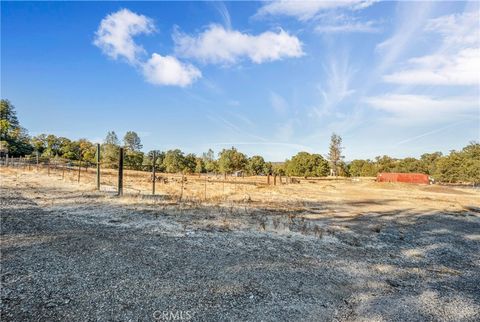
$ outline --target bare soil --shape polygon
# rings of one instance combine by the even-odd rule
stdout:
[[[173,312],[169,319],[179,318],[206,321],[333,321],[480,321],[480,192],[472,189],[380,183],[365,181],[320,181],[278,186],[249,186],[248,192],[239,189],[216,201],[201,202],[192,198],[179,199],[162,191],[154,197],[131,192],[121,198],[108,191],[95,192],[91,182],[76,184],[58,175],[0,168],[1,251],[1,321],[53,321],[62,320],[85,321],[141,321],[168,320],[161,312]]]

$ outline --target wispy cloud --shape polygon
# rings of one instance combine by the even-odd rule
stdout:
[[[442,44],[438,50],[432,54],[409,59],[407,63],[408,67],[384,76],[384,80],[391,83],[395,83],[413,85],[478,85],[480,82],[479,70],[480,72],[480,40],[478,28],[478,23],[480,17],[478,12],[466,12],[461,14],[442,16],[428,21],[425,31],[439,34],[442,39]]]
[[[289,107],[289,105],[287,101],[280,95],[274,92],[270,92],[270,103],[273,109],[277,114],[284,115],[287,111]]]
[[[368,21],[364,22],[356,21],[350,21],[345,23],[337,24],[322,24],[315,27],[315,31],[319,33],[376,33],[381,30],[378,25],[375,21]]]
[[[396,143],[395,146],[401,145],[407,143],[421,139],[425,137],[431,136],[431,135],[439,133],[451,128],[473,121],[478,122],[478,120],[474,120],[470,119],[468,120],[464,120],[457,122],[455,122],[446,126],[441,127],[433,130],[422,133],[422,134],[407,138]]]
[[[211,1],[213,2],[209,2],[216,10],[220,16],[223,22],[224,27],[227,29],[232,29],[231,18],[228,9],[223,1]]]
[[[233,64],[246,57],[255,63],[260,63],[278,60],[290,57],[299,57],[304,55],[302,48],[302,44],[298,38],[281,29],[276,32],[270,31],[264,32],[258,35],[252,35],[233,30],[228,30],[219,25],[211,24],[206,30],[195,36],[188,35],[177,30],[174,34],[175,50],[176,54],[182,57],[193,58],[205,63]]]
[[[391,119],[401,122],[407,122],[411,123],[420,122],[427,122],[431,124],[436,121],[451,120],[457,117],[463,117],[466,115],[480,112],[480,107],[478,104],[478,98],[472,97],[436,97],[424,95],[402,94],[386,94],[378,96],[368,97],[364,101],[374,108],[386,112]]]
[[[345,51],[343,54],[338,54],[334,57],[332,56],[324,66],[325,74],[323,78],[324,81],[318,86],[322,99],[321,103],[314,109],[316,114],[319,116],[323,116],[330,113],[345,99],[356,91],[349,86],[356,71],[349,63],[348,55]]]
[[[290,16],[302,21],[307,21],[317,16],[320,12],[328,10],[339,9],[359,10],[367,7],[376,1],[368,0],[351,0],[329,1],[302,1],[281,0],[269,2],[261,7],[256,13],[255,17],[274,16],[278,15],[285,16]]]

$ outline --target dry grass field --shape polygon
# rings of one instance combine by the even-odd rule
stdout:
[[[159,311],[189,312],[189,318],[200,321],[211,320],[277,321],[306,320],[374,321],[415,320],[479,321],[480,312],[480,191],[473,189],[386,183],[377,183],[372,180],[302,180],[297,184],[266,185],[266,178],[223,178],[188,176],[182,186],[181,177],[168,175],[168,183],[156,183],[156,196],[151,196],[150,174],[132,171],[125,172],[125,196],[115,196],[115,170],[105,170],[102,174],[102,192],[95,191],[94,172],[82,170],[79,183],[77,171],[47,170],[0,168],[1,226],[2,320],[155,320]]]

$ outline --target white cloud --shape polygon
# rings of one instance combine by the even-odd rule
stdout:
[[[455,14],[447,15],[432,19],[430,19],[426,26],[425,30],[441,34],[444,38],[444,42],[448,44],[473,45],[478,44],[479,40],[479,33],[478,29],[480,16],[478,11],[474,11],[470,12],[465,12],[461,14]]]
[[[409,61],[414,65],[412,68],[397,72],[384,76],[384,80],[391,83],[403,84],[430,85],[480,85],[480,48],[468,48],[460,51],[455,55],[443,54],[438,54],[414,58]]]
[[[412,123],[418,121],[432,122],[440,119],[445,120],[455,116],[457,117],[467,113],[479,112],[480,106],[478,102],[478,98],[472,97],[452,97],[442,98],[422,95],[404,94],[385,94],[387,95],[369,97],[364,100],[374,108],[388,113],[395,118]]]
[[[321,33],[350,33],[354,32],[373,33],[381,31],[376,25],[374,21],[368,21],[366,22],[349,22],[342,24],[337,24],[319,25],[315,27],[315,31]]]
[[[153,20],[145,16],[134,13],[126,9],[122,9],[105,17],[101,22],[96,34],[94,44],[100,48],[107,55],[115,59],[122,57],[141,71],[147,81],[156,85],[166,85],[186,87],[202,76],[201,72],[197,68],[190,64],[183,63],[173,56],[163,56],[154,52],[150,59],[145,62],[140,55],[147,54],[143,47],[137,44],[133,39],[134,36],[144,33],[152,33],[155,29]]]
[[[164,56],[154,53],[148,61],[142,65],[143,73],[147,81],[153,84],[160,85],[172,85],[184,87],[191,84],[196,80],[201,77],[201,71],[192,65],[183,63],[173,56]]]
[[[256,35],[252,35],[233,30],[228,30],[221,26],[217,25],[210,25],[206,30],[195,37],[177,31],[174,35],[175,51],[178,55],[183,57],[194,58],[206,63],[214,63],[233,64],[245,57],[256,63],[278,60],[288,57],[299,57],[303,55],[302,44],[298,38],[289,34],[283,30],[276,32],[269,31]]]
[[[418,85],[480,85],[480,79],[479,75],[480,67],[480,40],[478,28],[479,15],[478,12],[466,12],[462,14],[449,15],[431,19],[427,22],[425,29],[428,32],[433,32],[441,35],[441,46],[433,54],[412,58],[408,62],[407,66],[403,69],[384,76],[383,79],[388,82],[401,84]]]
[[[357,10],[365,8],[369,6],[376,1],[368,0],[351,0],[329,1],[303,1],[282,0],[270,2],[259,9],[256,14],[257,17],[272,15],[278,15],[291,16],[303,21],[309,20],[313,18],[322,11],[342,8],[343,9]]]
[[[138,55],[145,52],[142,46],[138,45],[133,41],[133,37],[140,34],[153,32],[155,29],[153,22],[150,18],[132,12],[127,9],[122,9],[105,17],[101,22],[95,36],[94,44],[100,48],[107,55],[115,59],[119,57],[124,57],[131,63],[137,62]]]

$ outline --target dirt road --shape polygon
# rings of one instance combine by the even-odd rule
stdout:
[[[59,186],[28,180],[20,176],[4,176],[0,187],[1,235],[1,320],[6,321],[49,321],[62,320],[85,321],[148,321],[161,320],[230,321],[363,320],[367,321],[414,320],[475,321],[480,319],[480,215],[476,210],[415,212],[415,209],[365,213],[345,217],[340,215],[322,216],[314,220],[293,210],[279,213],[243,206],[176,205],[166,200],[159,202],[126,197],[122,199],[68,185]]]

